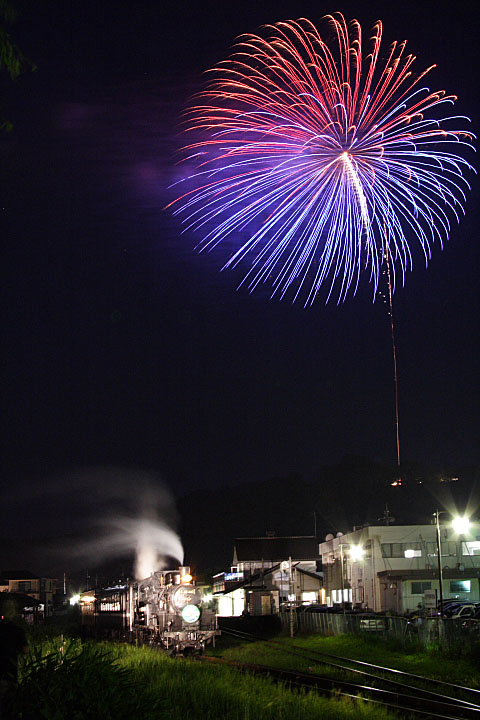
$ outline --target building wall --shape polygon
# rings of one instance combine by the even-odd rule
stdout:
[[[322,591],[322,578],[310,576],[300,572],[299,568],[312,573],[316,572],[316,561],[298,561],[292,560],[293,572],[292,582],[290,578],[288,563],[272,572],[264,573],[279,563],[273,562],[251,561],[237,564],[230,573],[222,573],[214,577],[214,594],[217,604],[217,614],[221,616],[241,615],[251,599],[255,606],[249,609],[250,614],[268,614],[278,612],[281,604],[289,601],[318,603],[325,602],[325,595]],[[260,572],[260,576],[243,588],[227,592],[229,581],[223,579],[235,574],[234,586],[237,580],[237,575],[241,575],[242,579],[246,580]],[[270,598],[270,604],[265,600],[258,600],[263,595]],[[260,613],[259,604],[263,602],[263,609]]]
[[[219,595],[215,597],[217,605],[217,615],[221,617],[225,617],[240,616],[245,608],[245,591],[242,589],[238,589],[225,595]]]
[[[343,558],[343,598],[357,605],[377,611],[388,610],[399,612],[416,609],[423,601],[423,589],[417,585],[423,580],[433,590],[439,590],[435,525],[370,526],[356,530],[329,541],[320,543],[319,552],[322,558],[327,603],[331,605],[342,601],[342,554]],[[441,543],[442,565],[444,569],[444,597],[458,597],[475,600],[479,599],[478,569],[480,568],[480,540],[474,535],[458,537],[451,528],[441,525]],[[463,579],[470,582],[470,591],[453,591],[456,582]],[[353,560],[351,556],[353,546],[361,546],[365,551],[362,560]]]
[[[9,580],[8,591],[13,592],[24,593],[31,596],[44,605],[44,616],[47,617],[51,615],[53,611],[53,604],[54,580],[47,578],[17,578]]]

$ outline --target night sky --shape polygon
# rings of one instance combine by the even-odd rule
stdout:
[[[11,32],[24,53],[36,63],[37,71],[25,74],[11,87],[4,81],[4,113],[14,121],[14,131],[0,136],[4,262],[3,484],[7,489],[35,490],[82,467],[135,468],[156,475],[178,496],[206,488],[225,488],[295,471],[312,478],[318,467],[354,454],[391,464],[396,458],[393,372],[389,317],[381,299],[374,304],[366,277],[357,295],[341,305],[316,303],[312,309],[270,299],[268,292],[236,291],[241,274],[219,271],[225,259],[221,251],[199,256],[193,249],[199,237],[181,233],[180,221],[162,208],[175,197],[167,187],[175,180],[175,151],[183,144],[176,128],[181,111],[201,81],[203,71],[226,55],[237,34],[254,31],[263,23],[304,16],[314,21],[337,9],[361,22],[365,32],[379,19],[384,20],[384,43],[407,38],[419,70],[437,62],[428,85],[459,95],[455,113],[471,116],[473,132],[478,125],[478,22],[469,9],[474,3],[426,2],[256,2],[199,4],[142,2],[138,4],[51,2],[18,4],[19,18]],[[442,253],[437,245],[427,270],[419,259],[394,299],[399,367],[402,458],[454,473],[479,463],[479,257],[478,182],[472,174],[465,219],[455,226]],[[22,512],[11,522],[10,533],[34,540],[42,521],[22,521]],[[61,514],[74,516],[78,490],[71,480]],[[9,566],[14,559],[4,550],[0,562]]]

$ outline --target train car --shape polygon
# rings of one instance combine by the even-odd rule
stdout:
[[[160,647],[172,655],[176,654],[183,655],[194,653],[202,653],[207,645],[215,642],[215,638],[219,633],[216,614],[204,606],[201,593],[196,586],[187,565],[175,570],[157,571],[144,580],[103,588],[88,590],[81,594],[80,602],[82,626],[87,635],[98,637],[107,637]]]

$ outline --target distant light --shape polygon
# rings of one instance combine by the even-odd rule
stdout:
[[[80,602],[84,603],[86,604],[95,602],[95,596],[90,596],[89,595],[81,597]]]
[[[80,594],[76,594],[72,596],[71,596],[69,600],[69,604],[72,606],[77,605],[80,601]]]
[[[205,594],[203,597],[203,601],[204,603],[208,603],[212,601],[213,599],[213,595],[211,594]]]
[[[405,558],[410,558],[408,559],[415,557],[415,554],[413,549],[406,549],[404,553]]]
[[[457,534],[464,534],[468,532],[470,528],[471,524],[469,518],[464,516],[463,517],[457,516],[459,517],[454,518],[452,522],[452,526],[454,530]]]
[[[356,561],[360,560],[364,557],[365,551],[363,547],[359,545],[353,545],[350,549],[350,556],[352,561]]]

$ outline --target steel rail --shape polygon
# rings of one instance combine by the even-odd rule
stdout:
[[[216,657],[202,656],[198,660],[226,665],[243,672],[250,672],[260,675],[266,675],[278,682],[283,682],[289,687],[300,688],[308,690],[315,690],[323,694],[327,693],[331,696],[348,698],[382,706],[395,712],[409,715],[413,713],[424,718],[438,718],[442,720],[466,720],[470,718],[478,718],[471,708],[460,708],[456,705],[442,702],[433,702],[425,699],[359,684],[327,678],[310,673],[303,673],[262,665],[232,661]],[[457,714],[460,709],[461,715]]]
[[[251,641],[259,641],[274,645],[286,653],[298,656],[314,662],[319,662],[346,672],[356,673],[363,676],[397,688],[402,691],[408,690],[429,698],[434,702],[454,702],[457,706],[472,710],[476,713],[480,712],[480,705],[466,700],[412,685],[368,672],[364,670],[345,666],[330,660],[324,660],[323,656],[369,667],[388,673],[398,674],[406,678],[412,678],[431,685],[443,685],[458,691],[466,692],[479,693],[479,691],[474,689],[428,678],[424,676],[411,674],[394,669],[367,663],[363,661],[358,661],[348,658],[344,658],[319,651],[307,651],[299,646],[291,646],[287,648],[283,643],[270,639],[262,638],[240,631],[227,629],[221,631],[234,637]]]

